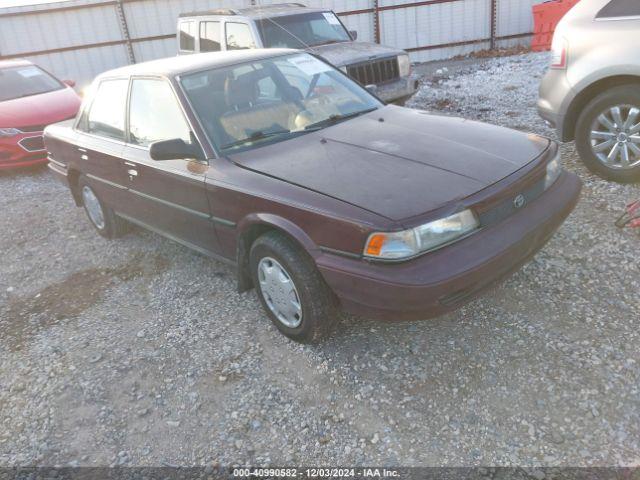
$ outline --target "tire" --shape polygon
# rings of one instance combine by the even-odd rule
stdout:
[[[328,337],[338,320],[337,300],[318,271],[313,261],[302,249],[286,236],[277,232],[269,232],[258,238],[253,244],[250,251],[250,269],[256,292],[268,316],[281,333],[293,340],[302,343],[314,343]],[[285,308],[280,309],[283,304]]]
[[[117,216],[114,211],[103,202],[88,182],[86,177],[83,174],[78,181],[79,195],[88,218],[91,223],[100,235],[108,239],[114,239],[123,235],[127,229],[127,225],[126,221]]]
[[[624,124],[627,119],[633,118],[633,109],[640,111],[640,86],[632,85],[623,85],[604,92],[592,100],[584,109],[579,116],[575,131],[576,147],[582,160],[589,170],[606,179],[621,183],[640,182],[640,131],[635,132],[634,125],[640,130],[640,112],[626,129]],[[613,111],[614,107],[620,107],[622,126],[614,120]],[[590,134],[594,130],[600,132],[601,138],[592,139]],[[630,166],[625,166],[623,157],[625,148],[627,153]],[[603,151],[598,153],[594,151],[594,145],[603,147]],[[609,122],[602,123],[599,119],[603,113]],[[606,160],[610,153],[615,156],[613,161]],[[605,146],[605,142],[614,142]],[[632,140],[630,136],[639,137]],[[617,150],[613,151],[615,146]]]

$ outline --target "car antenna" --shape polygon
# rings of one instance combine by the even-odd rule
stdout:
[[[276,22],[272,19],[268,17],[263,18],[272,23],[289,34],[297,40],[303,45],[307,48],[311,48],[312,47],[292,32],[278,23]],[[258,10],[261,14],[262,12],[263,6],[261,0],[256,0],[256,2],[258,6]]]

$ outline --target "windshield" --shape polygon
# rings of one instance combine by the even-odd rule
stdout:
[[[257,22],[265,48],[293,48],[298,49],[325,44],[350,41],[350,36],[342,24],[333,12],[317,12],[286,16],[281,16],[263,19]]]
[[[299,53],[190,74],[180,80],[188,97],[210,138],[223,153],[231,153],[283,140],[331,125],[376,109],[383,106],[378,100],[349,78],[326,63],[306,53]]]
[[[0,69],[0,101],[4,101],[34,95],[40,94],[64,88],[63,84],[36,66],[32,65],[11,67]]]

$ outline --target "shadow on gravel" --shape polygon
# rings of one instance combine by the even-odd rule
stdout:
[[[48,286],[34,296],[10,300],[5,308],[0,309],[0,327],[5,342],[10,351],[18,351],[34,336],[41,331],[59,322],[79,315],[87,309],[101,301],[108,288],[119,282],[124,282],[140,278],[156,276],[167,270],[170,262],[160,254],[150,258],[143,255],[135,255],[127,264],[114,268],[94,268],[74,273],[62,281]]]

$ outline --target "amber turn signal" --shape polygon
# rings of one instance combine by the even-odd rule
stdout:
[[[369,239],[366,251],[367,255],[375,256],[379,256],[383,245],[386,239],[386,235],[382,234],[373,234]]]

